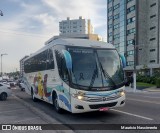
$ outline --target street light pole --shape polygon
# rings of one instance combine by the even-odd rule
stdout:
[[[3,13],[0,9],[0,16],[3,16]]]
[[[136,92],[136,37],[134,33],[134,69],[133,74],[134,88],[134,92]]]
[[[5,54],[1,54],[1,78],[3,76],[2,65],[2,57],[3,55],[7,55],[6,52]]]

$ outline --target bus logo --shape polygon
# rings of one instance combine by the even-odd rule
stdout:
[[[103,101],[106,101],[106,97],[103,97]]]
[[[11,130],[11,125],[2,125],[2,130]]]

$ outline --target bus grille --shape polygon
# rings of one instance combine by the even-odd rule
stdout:
[[[98,109],[104,107],[112,107],[116,105],[117,103],[118,102],[114,102],[112,103],[102,104],[98,104],[90,105],[88,106],[92,109]]]
[[[113,100],[117,99],[121,96],[117,95],[116,96],[104,97],[89,97],[87,100],[87,101],[92,102],[99,102]]]

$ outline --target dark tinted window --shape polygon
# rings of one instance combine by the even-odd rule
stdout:
[[[41,71],[46,70],[47,60],[47,51],[45,51],[39,54],[34,58],[35,66],[33,70],[36,71]]]
[[[156,61],[154,60],[150,60],[150,63],[154,63]]]
[[[149,6],[152,7],[156,5],[156,3],[153,3],[153,4]]]
[[[62,50],[66,48],[62,46],[56,46],[55,54],[58,68],[59,74],[62,80],[66,82],[68,85],[69,81],[68,83],[69,80],[68,75],[68,70],[67,69],[65,60]]]
[[[156,50],[154,49],[150,49],[150,52],[154,52]]]
[[[152,30],[156,28],[156,26],[154,26],[149,29]]]
[[[41,71],[52,69],[54,69],[54,65],[53,54],[51,49],[47,49],[49,50],[46,50],[38,54],[31,58],[26,61],[25,61],[24,65],[24,69],[26,73]]]
[[[53,53],[51,49],[49,49],[48,52],[47,66],[47,70],[52,69],[54,69],[55,66],[54,65]]]
[[[152,18],[156,17],[156,13],[155,15],[150,16],[150,18]]]
[[[135,10],[135,5],[127,9],[127,13],[129,13]]]
[[[151,38],[150,41],[156,40],[155,39],[155,38]]]

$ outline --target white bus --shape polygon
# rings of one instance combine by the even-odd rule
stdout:
[[[124,106],[125,102],[125,93],[123,65],[125,65],[124,58],[121,57],[113,46],[104,42],[94,41],[83,39],[60,38],[58,39],[54,39],[50,41],[41,49],[27,58],[24,62],[24,76],[25,82],[27,86],[27,91],[32,97],[33,101],[36,101],[38,99],[42,100],[54,105],[57,112],[61,112],[62,110],[66,110],[74,113],[78,113],[94,111],[105,111],[111,108]]]

